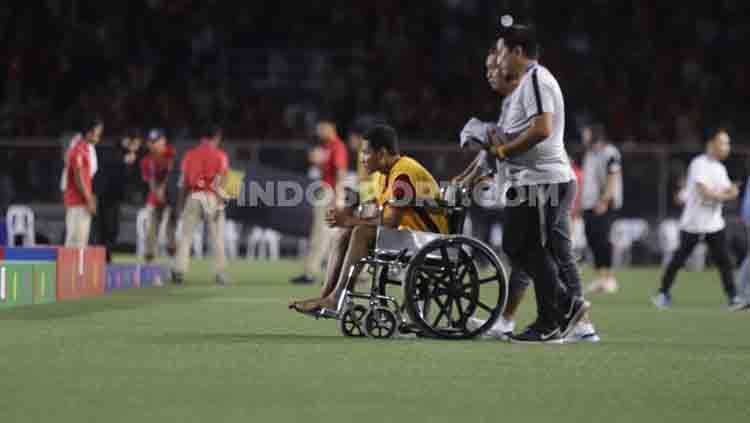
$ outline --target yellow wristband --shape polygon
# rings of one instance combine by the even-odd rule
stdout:
[[[498,158],[503,159],[507,158],[506,157],[505,147],[502,145],[497,145],[495,148],[495,154],[496,154]]]

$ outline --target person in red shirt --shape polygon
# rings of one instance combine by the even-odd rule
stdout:
[[[168,176],[173,168],[176,153],[174,147],[169,145],[164,131],[160,129],[152,129],[148,136],[148,145],[150,153],[141,161],[142,178],[149,186],[146,208],[148,213],[147,236],[145,248],[145,260],[150,263],[158,253],[159,247],[158,235],[161,222],[166,218],[166,229],[168,250],[173,252],[174,248],[175,221],[171,216],[171,208],[167,201],[166,194]]]
[[[219,146],[222,139],[222,129],[213,125],[203,130],[200,143],[186,152],[180,165],[181,173],[177,208],[182,221],[182,226],[172,273],[172,282],[178,284],[182,283],[184,275],[188,269],[192,236],[195,226],[202,220],[206,224],[215,260],[216,284],[225,286],[228,282],[225,274],[226,262],[224,247],[225,205],[227,198],[221,187],[229,170],[228,156]]]
[[[65,247],[84,247],[88,245],[92,216],[96,214],[97,208],[96,198],[93,193],[92,186],[92,180],[98,166],[94,147],[100,140],[103,130],[103,123],[99,120],[94,120],[83,128],[81,136],[69,149],[66,156],[66,167],[64,177],[64,205],[66,209],[66,230]]]
[[[321,177],[321,188],[313,205],[313,219],[310,236],[309,249],[305,262],[303,274],[291,280],[292,283],[303,284],[312,284],[314,280],[314,275],[321,272],[323,259],[327,256],[334,232],[326,225],[326,212],[335,204],[344,200],[345,195],[344,186],[344,179],[348,170],[348,152],[346,144],[340,138],[334,123],[324,120],[318,123],[316,133],[322,144],[313,148],[309,154],[310,163],[316,167]]]

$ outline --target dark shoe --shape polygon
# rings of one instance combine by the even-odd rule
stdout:
[[[561,337],[565,338],[574,330],[576,325],[581,319],[591,308],[591,304],[587,301],[580,297],[573,297],[560,322]]]
[[[512,335],[510,339],[512,343],[527,344],[562,344],[563,340],[560,329],[556,327],[545,327],[538,325],[535,323],[530,326],[523,332],[517,335]]]
[[[672,299],[669,293],[660,292],[651,298],[651,302],[653,303],[655,307],[661,310],[666,310],[672,308]]]
[[[183,282],[183,274],[172,270],[171,273],[171,280],[173,284],[177,285],[181,285]]]
[[[306,275],[301,275],[291,279],[290,281],[292,284],[303,285],[309,285],[314,283],[315,281],[314,279]]]
[[[217,274],[215,278],[215,282],[217,286],[224,287],[228,286],[230,283],[227,277],[223,274]]]

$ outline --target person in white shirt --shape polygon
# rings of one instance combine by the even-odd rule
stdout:
[[[622,166],[621,154],[614,145],[608,142],[603,125],[599,124],[593,124],[583,128],[582,135],[583,143],[586,150],[583,160],[583,186],[581,204],[585,225],[585,231],[586,239],[594,258],[594,267],[597,273],[597,279],[587,287],[587,292],[598,292],[613,293],[617,291],[618,285],[612,270],[612,261],[613,247],[610,241],[610,232],[618,210],[622,207],[623,201]]]
[[[725,222],[722,215],[723,203],[737,199],[739,192],[738,186],[731,181],[722,162],[729,156],[731,147],[729,134],[726,130],[720,129],[706,142],[706,152],[692,160],[688,168],[685,190],[685,203],[680,223],[680,246],[663,273],[660,291],[651,299],[655,306],[662,309],[670,308],[672,304],[671,290],[678,272],[683,266],[697,244],[703,240],[707,243],[711,253],[720,271],[722,284],[731,308],[742,306],[742,300],[737,296],[732,265],[729,254],[725,232]]]

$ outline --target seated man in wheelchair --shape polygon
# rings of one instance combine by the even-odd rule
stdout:
[[[327,216],[328,225],[337,229],[328,259],[325,284],[319,298],[291,302],[289,307],[302,313],[315,315],[324,309],[335,310],[341,295],[350,280],[349,269],[363,258],[368,256],[375,241],[378,226],[426,232],[448,233],[449,226],[447,216],[443,211],[414,206],[421,199],[439,199],[440,187],[432,175],[416,160],[400,154],[396,131],[388,125],[377,125],[366,132],[361,159],[369,173],[380,172],[375,182],[376,200],[380,213],[357,213],[351,208],[330,209]],[[351,280],[355,280],[357,275],[352,275]]]

